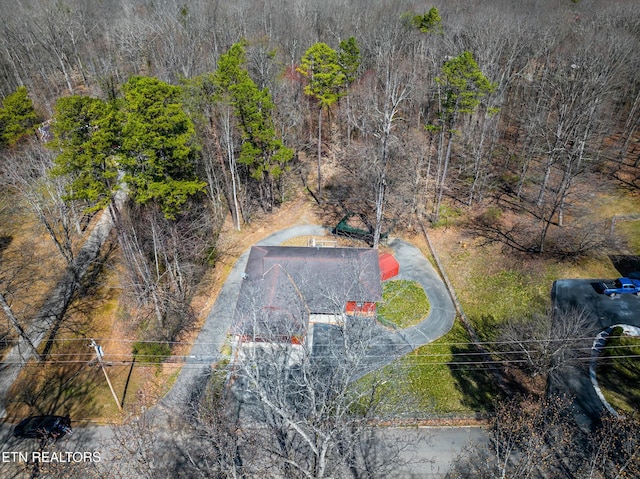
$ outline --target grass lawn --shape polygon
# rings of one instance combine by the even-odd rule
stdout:
[[[452,414],[467,416],[491,411],[494,401],[498,393],[490,372],[478,365],[474,350],[469,345],[469,337],[460,322],[456,321],[451,331],[446,335],[434,342],[419,348],[410,354],[402,358],[395,364],[384,369],[381,374],[391,374],[396,378],[393,382],[393,397],[400,403],[396,409],[401,409],[406,416],[420,418],[428,418],[432,415],[440,416]]]
[[[468,249],[460,252],[454,250],[449,252],[450,256],[445,267],[466,314],[472,322],[480,338],[486,341],[496,340],[497,325],[509,318],[525,317],[533,313],[544,313],[551,305],[550,292],[554,281],[563,278],[616,277],[616,271],[609,260],[595,259],[584,260],[579,263],[550,261],[514,256],[510,257],[501,255],[496,244],[481,248]]]
[[[428,314],[430,307],[428,299],[421,285],[417,281],[399,280],[390,280],[383,283],[383,301],[377,305],[378,318],[382,323],[386,325],[390,324],[401,329],[415,325],[422,321]]]
[[[640,221],[636,220],[637,221],[627,221],[621,222],[616,225],[617,230],[627,238],[629,248],[637,254],[640,253]]]
[[[421,347],[403,359],[403,363],[407,368],[409,381],[414,394],[418,395],[423,408],[432,408],[435,413],[465,413],[486,412],[492,409],[493,403],[498,393],[491,375],[489,371],[476,364],[478,357],[474,355],[475,350],[469,346],[470,339],[460,322],[456,321],[451,331],[446,335],[433,343]]]
[[[640,337],[612,336],[608,339],[606,347],[602,355],[602,359],[597,368],[598,383],[607,401],[617,410],[623,413],[631,414],[640,412]]]

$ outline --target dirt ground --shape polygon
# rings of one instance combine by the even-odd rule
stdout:
[[[70,310],[66,320],[68,336],[83,340],[61,345],[57,354],[66,354],[76,365],[62,367],[54,365],[46,368],[28,367],[14,387],[14,397],[17,401],[8,411],[17,418],[35,410],[72,412],[76,417],[90,417],[101,422],[116,422],[135,412],[139,407],[152,404],[170,388],[182,365],[180,358],[187,354],[219,292],[221,286],[240,255],[256,242],[276,231],[298,224],[321,224],[334,218],[326,205],[318,205],[310,194],[301,192],[268,215],[257,216],[239,232],[235,230],[230,220],[226,222],[218,247],[221,254],[215,268],[210,269],[201,280],[192,304],[196,318],[194,326],[184,333],[173,346],[171,359],[160,366],[131,365],[134,334],[127,326],[127,312],[120,303],[120,291],[117,268],[102,272],[102,284],[88,296],[76,301]],[[504,270],[533,271],[546,267],[545,260],[506,253],[499,244],[488,244],[467,234],[463,227],[452,225],[429,230],[430,237],[462,302],[466,300],[467,286],[479,269],[490,275]],[[92,351],[87,348],[87,337],[98,337],[105,352],[105,361],[111,365],[107,369],[117,395],[124,403],[124,413],[119,412],[101,370],[91,363]],[[558,273],[570,277],[606,276],[613,268],[595,260],[578,264],[567,263]],[[420,248],[426,258],[432,258],[426,241],[421,231],[405,232],[393,231],[392,236],[397,235]],[[602,202],[600,215],[609,217],[615,207],[615,201]],[[362,243],[331,237],[343,246],[367,246]],[[289,245],[306,245],[311,238],[302,237],[285,243]]]
[[[89,417],[98,422],[118,422],[141,407],[153,404],[170,388],[182,365],[181,357],[188,354],[191,344],[196,337],[229,272],[241,254],[256,242],[274,232],[298,224],[315,224],[319,222],[315,202],[308,196],[300,195],[267,216],[255,218],[249,225],[243,225],[242,231],[236,231],[230,221],[226,222],[218,248],[222,252],[215,268],[210,269],[201,280],[192,304],[196,316],[194,325],[179,338],[172,348],[172,358],[160,366],[152,365],[132,364],[132,347],[135,332],[128,326],[127,312],[120,302],[121,290],[118,283],[117,256],[114,269],[103,271],[100,286],[88,296],[75,300],[65,319],[65,329],[59,335],[76,339],[61,344],[52,352],[70,363],[62,366],[60,360],[42,368],[36,363],[27,366],[14,385],[9,396],[12,400],[7,406],[8,416],[18,418],[39,411],[70,413],[73,417]],[[104,350],[106,369],[118,399],[124,403],[124,411],[120,412],[103,375],[96,363],[93,351],[88,345],[88,337],[94,337]]]

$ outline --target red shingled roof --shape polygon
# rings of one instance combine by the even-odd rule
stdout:
[[[396,276],[399,274],[399,264],[395,258],[391,254],[387,253],[382,253],[379,258],[379,264],[381,275],[381,280],[383,281]]]

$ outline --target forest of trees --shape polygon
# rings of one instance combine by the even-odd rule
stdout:
[[[194,321],[190,302],[202,273],[218,259],[217,243],[227,216],[237,230],[270,213],[302,189],[316,201],[329,224],[353,212],[368,222],[375,247],[387,229],[410,230],[420,224],[442,225],[456,209],[464,212],[473,233],[524,254],[562,258],[589,255],[607,240],[608,225],[595,224],[580,205],[598,190],[600,175],[611,175],[635,191],[640,185],[639,131],[640,115],[640,12],[635,1],[572,0],[461,0],[424,3],[407,0],[389,2],[276,0],[194,1],[101,0],[36,0],[0,3],[0,185],[3,195],[20,194],[46,231],[65,265],[72,266],[88,224],[99,210],[113,217],[115,237],[123,262],[121,280],[138,333],[151,340],[172,341]],[[10,313],[13,296],[19,294],[8,271],[0,274],[0,301]],[[551,371],[550,358],[564,352],[535,351],[528,372]],[[362,457],[337,449],[342,471],[362,462]],[[302,477],[319,477],[302,466],[291,456]],[[504,337],[523,330],[516,324],[504,326]],[[484,471],[475,477],[506,477],[498,472]],[[118,192],[127,192],[125,203],[114,202]],[[211,427],[222,427],[213,413]]]
[[[218,215],[230,210],[238,229],[259,211],[268,211],[282,202],[291,179],[314,176],[317,182],[308,189],[338,217],[348,210],[363,215],[378,235],[383,223],[410,227],[417,220],[439,221],[448,209],[484,205],[487,198],[499,198],[497,206],[478,218],[476,232],[522,251],[577,256],[598,245],[600,229],[590,228],[573,206],[580,194],[579,182],[595,171],[623,165],[634,144],[639,119],[638,50],[638,15],[631,2],[526,2],[515,9],[507,2],[448,2],[431,10],[410,1],[374,8],[334,0],[318,6],[296,1],[286,2],[171,2],[63,1],[25,4],[5,12],[0,53],[0,91],[10,109],[12,95],[27,91],[41,120],[72,113],[58,99],[71,96],[104,101],[113,113],[101,112],[133,131],[136,127],[122,100],[132,102],[134,77],[161,96],[169,93],[189,116],[194,131],[180,140],[189,143],[193,180],[200,179]],[[16,125],[3,118],[3,143],[14,147]],[[196,191],[190,190],[166,201],[181,202]],[[310,157],[317,157],[317,173],[308,171]],[[507,214],[513,210],[526,213],[515,220]],[[323,162],[330,164],[333,175],[323,174]],[[142,195],[157,197],[158,192],[136,190]]]

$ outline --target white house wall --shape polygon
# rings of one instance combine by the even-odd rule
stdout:
[[[344,324],[344,314],[315,314],[311,313],[309,316],[309,323],[315,323],[336,324]]]

